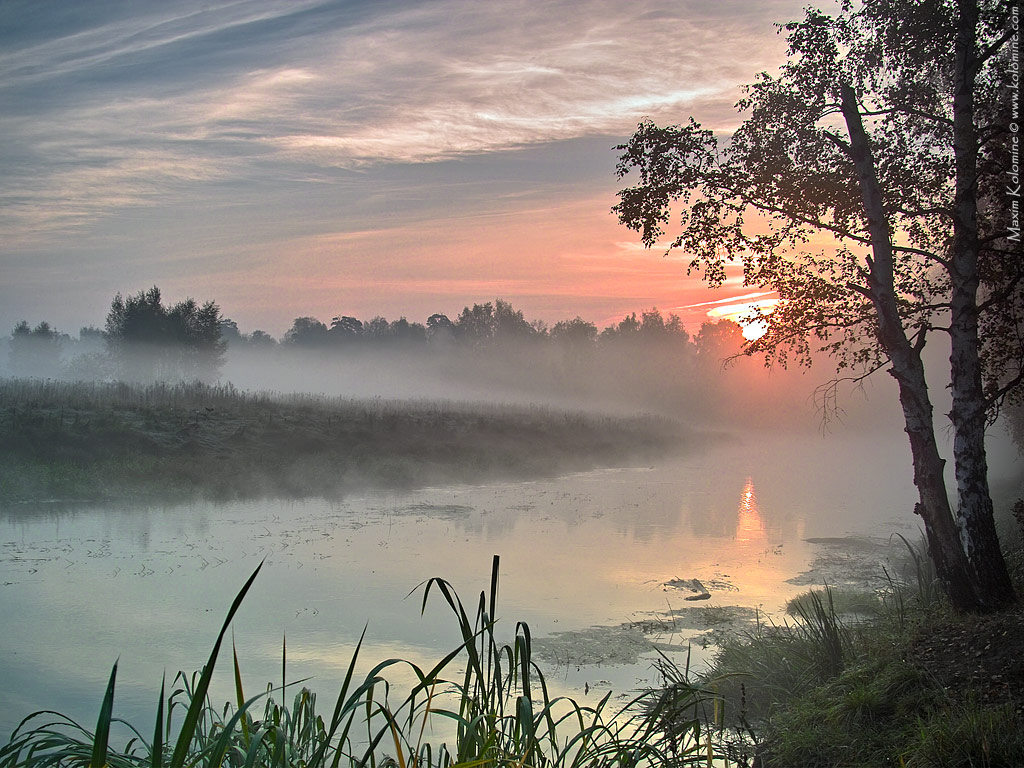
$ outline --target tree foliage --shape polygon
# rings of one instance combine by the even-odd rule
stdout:
[[[105,323],[104,336],[108,350],[114,360],[121,378],[142,381],[160,378],[215,380],[223,363],[225,344],[222,338],[222,320],[219,307],[212,300],[200,304],[190,297],[171,306],[164,306],[159,288],[155,287],[126,297],[118,293],[112,301]]]
[[[67,336],[59,332],[46,321],[42,321],[32,329],[26,320],[20,320],[14,328],[9,341],[9,358],[14,375],[25,376],[52,377],[57,375],[60,368],[62,349],[68,340]]]
[[[1004,179],[1010,136],[1010,99],[1006,95],[1010,3],[1002,0],[879,0],[858,5],[845,0],[835,15],[809,8],[802,20],[783,25],[789,56],[777,75],[762,73],[746,90],[737,108],[746,115],[743,124],[724,140],[691,118],[687,124],[661,127],[645,120],[621,150],[619,178],[636,173],[636,184],[621,191],[616,213],[650,247],[662,241],[691,255],[690,266],[714,286],[724,283],[730,262],[742,266],[745,284],[777,291],[782,303],[766,319],[767,333],[746,347],[773,362],[809,364],[815,348],[834,355],[839,371],[856,378],[886,366],[898,382],[932,554],[959,608],[1003,605],[1013,597],[995,533],[984,458],[984,427],[1003,397],[1018,390],[1024,368],[1024,267],[1010,235]],[[937,332],[947,334],[952,348],[950,377],[959,534],[951,525],[921,351]]]
[[[934,0],[917,3],[887,0],[835,17],[810,9],[804,20],[783,25],[789,41],[789,59],[778,75],[760,74],[736,106],[749,117],[725,142],[695,121],[662,127],[645,119],[623,149],[618,166],[620,178],[636,171],[638,183],[621,191],[616,213],[649,247],[661,243],[672,228],[668,249],[680,248],[692,257],[689,265],[714,287],[724,283],[728,263],[743,266],[745,284],[776,290],[784,301],[767,319],[768,333],[748,345],[748,352],[764,352],[770,361],[808,363],[815,347],[835,355],[840,368],[871,369],[888,359],[884,347],[877,342],[877,316],[865,290],[869,271],[863,255],[872,242],[856,170],[841,123],[840,84],[856,82],[858,103],[871,139],[889,230],[897,238],[894,282],[901,315],[911,336],[944,329],[950,306],[949,260],[957,202],[952,135],[953,4]],[[994,209],[1006,205],[1002,175],[1005,170],[1009,99],[997,92],[1005,74],[1006,58],[993,55],[986,57],[975,97],[979,139],[978,195],[989,211],[978,219],[982,244],[980,279],[987,387],[993,397],[1019,378],[1024,356],[1021,335],[1021,260],[1007,236],[1007,219]],[[980,49],[988,52],[1002,40],[1009,3],[989,3],[982,15]],[[996,325],[1014,329],[1009,335],[993,332]]]
[[[696,354],[700,360],[708,363],[721,365],[743,348],[745,341],[740,327],[737,323],[726,320],[715,322],[707,322],[703,323],[695,339]]]

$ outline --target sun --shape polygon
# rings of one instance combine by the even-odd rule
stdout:
[[[732,320],[741,326],[742,334],[746,340],[753,341],[762,337],[767,331],[767,321],[764,316],[770,314],[780,301],[777,297],[752,301],[717,306],[707,312],[710,318]]]
[[[743,337],[749,341],[753,341],[762,337],[767,331],[767,322],[763,319],[757,319],[744,323],[740,323]]]

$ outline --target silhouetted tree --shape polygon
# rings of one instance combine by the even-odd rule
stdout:
[[[605,342],[619,342],[628,341],[640,332],[641,323],[637,318],[635,311],[625,317],[617,324],[607,326],[601,333],[599,337],[600,341]]]
[[[563,358],[572,365],[579,365],[593,353],[598,333],[596,325],[578,316],[568,321],[558,321],[550,330],[550,340],[555,344]]]
[[[405,347],[413,347],[425,344],[427,337],[427,332],[425,326],[419,323],[411,323],[403,316],[398,319],[400,320],[392,321],[389,326],[389,338],[396,344]]]
[[[359,341],[363,338],[365,330],[363,323],[354,317],[348,316],[333,317],[329,332],[331,343],[338,345],[348,345]]]
[[[190,297],[168,308],[163,305],[159,288],[155,286],[147,291],[125,297],[118,293],[112,301],[106,320],[104,335],[110,353],[121,377],[133,380],[150,380],[156,378],[174,378],[215,380],[223,361],[225,345],[221,337],[221,320],[219,307],[211,300],[201,305]]]
[[[661,340],[666,333],[665,321],[657,307],[652,307],[650,310],[641,312],[641,322],[639,330],[642,335],[650,339]]]
[[[136,295],[125,298],[119,293],[113,299],[106,319],[105,338],[116,354],[131,345],[139,346],[146,345],[156,346],[164,344],[168,341],[169,333],[166,310],[163,306],[159,288],[154,286],[147,291],[141,291]]]
[[[426,324],[426,337],[429,344],[436,345],[447,345],[453,342],[456,334],[454,323],[444,314],[436,313],[428,317]]]
[[[306,349],[322,347],[328,345],[328,327],[314,317],[306,316],[297,318],[293,322],[292,326],[285,334],[281,342],[287,346]]]
[[[507,342],[522,341],[534,338],[541,335],[536,327],[526,320],[522,311],[514,309],[510,302],[497,298],[494,305],[493,321],[494,325],[493,336],[498,342]]]
[[[745,341],[742,333],[742,329],[736,322],[724,319],[716,321],[707,321],[702,324],[695,340],[697,358],[706,366],[722,366],[729,358],[734,357],[743,353]]]
[[[22,320],[17,323],[12,332],[9,342],[9,356],[12,372],[18,376],[32,376],[44,378],[57,376],[60,370],[62,348],[67,337],[61,334],[46,321],[41,322],[32,329],[26,321]]]
[[[559,321],[551,328],[550,337],[559,343],[572,347],[580,348],[592,346],[597,339],[598,331],[596,325],[578,316],[568,321]]]
[[[680,227],[669,243],[691,254],[691,266],[715,286],[723,283],[726,262],[742,263],[746,284],[777,290],[782,302],[767,318],[768,332],[747,347],[785,364],[787,352],[806,364],[815,345],[836,356],[840,371],[853,368],[855,378],[886,366],[897,381],[930,552],[950,599],[959,610],[994,609],[1015,600],[993,521],[984,444],[986,416],[1024,378],[1024,262],[1019,255],[1019,230],[1007,231],[1006,186],[1011,100],[1001,92],[1008,80],[1011,1],[1003,0],[889,0],[858,5],[844,3],[836,16],[809,8],[803,20],[785,25],[790,55],[778,76],[760,75],[738,106],[749,115],[725,145],[691,118],[689,125],[661,128],[645,120],[622,150],[619,177],[638,170],[639,183],[620,192],[619,217],[650,246],[660,241],[675,209],[681,212]],[[958,504],[955,519],[946,492],[922,355],[927,340],[936,332],[947,334],[952,345],[950,380]]]
[[[390,325],[386,318],[380,316],[376,316],[362,325],[362,334],[371,344],[382,345],[387,343],[390,339]]]
[[[235,346],[240,344],[245,340],[240,332],[237,324],[234,320],[227,318],[222,318],[219,324],[221,337],[227,346]]]
[[[80,349],[84,352],[89,353],[100,352],[105,348],[105,344],[103,330],[93,326],[80,327],[78,342]]]
[[[102,329],[92,326],[80,327],[77,340],[70,340],[65,349],[65,360],[62,365],[62,373],[65,377],[80,380],[100,380],[109,378],[111,374],[111,361]]]
[[[485,345],[493,338],[496,326],[493,305],[488,302],[484,304],[474,304],[471,308],[465,306],[454,324],[457,338],[463,343],[472,346],[478,346]]]
[[[248,345],[254,348],[269,348],[277,345],[277,341],[273,336],[262,330],[256,329],[245,338]]]
[[[193,375],[204,380],[216,380],[223,361],[226,344],[222,337],[220,309],[212,300],[200,305],[193,299],[188,298],[172,307],[167,313],[170,331],[173,335],[178,355],[178,361],[175,367],[183,372],[186,377]]]

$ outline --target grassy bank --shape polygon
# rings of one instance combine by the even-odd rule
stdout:
[[[428,402],[355,401],[313,396],[242,392],[229,386],[179,385],[130,386],[119,384],[7,380],[0,382],[0,501],[87,500],[148,496],[166,499],[200,495],[221,498],[272,496],[333,496],[355,489],[371,487],[406,488],[429,484],[532,477],[645,461],[685,447],[680,426],[649,418],[615,418],[543,409]]]
[[[1024,607],[988,616],[955,616],[940,597],[929,563],[916,548],[905,576],[885,579],[873,596],[816,590],[791,603],[791,619],[779,624],[762,623],[751,632],[723,640],[713,668],[697,682],[707,693],[701,702],[691,696],[694,682],[666,663],[668,687],[662,697],[669,702],[677,685],[684,705],[666,719],[666,728],[687,728],[695,717],[716,734],[716,751],[734,765],[813,767],[820,766],[1024,766]],[[1024,580],[1024,562],[1019,551],[1011,556],[1019,591]]]

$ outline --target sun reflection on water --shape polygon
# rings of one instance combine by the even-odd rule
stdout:
[[[738,508],[738,517],[736,531],[736,540],[741,541],[756,541],[764,539],[766,534],[765,525],[758,504],[752,477],[747,477],[742,491]]]

